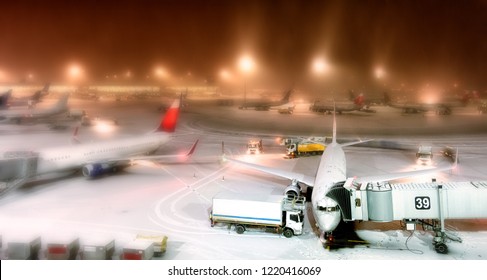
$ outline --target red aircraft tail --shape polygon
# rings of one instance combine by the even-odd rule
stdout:
[[[364,103],[365,103],[365,99],[363,94],[359,94],[354,100],[354,104],[358,106],[359,107],[363,107]]]
[[[170,107],[166,112],[163,118],[162,118],[158,128],[155,130],[161,132],[174,132],[176,127],[180,109],[180,99],[178,99],[174,101]]]

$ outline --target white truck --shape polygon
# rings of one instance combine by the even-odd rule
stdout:
[[[287,239],[295,235],[301,235],[303,231],[303,227],[305,204],[304,198],[300,197],[296,198],[277,195],[264,196],[258,195],[224,192],[216,195],[213,199],[213,203],[210,215],[210,220],[212,228],[218,223],[222,223],[235,226],[235,229],[238,234],[242,234],[248,229],[256,227],[261,228],[269,228],[273,229],[278,233],[282,233]]]
[[[427,165],[431,165],[433,157],[432,148],[431,146],[427,146],[421,145],[419,148],[417,153],[416,154],[417,162],[418,164]]]
[[[264,151],[263,150],[262,140],[249,140],[247,146],[247,154],[260,154]]]

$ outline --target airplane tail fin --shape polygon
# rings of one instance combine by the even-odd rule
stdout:
[[[157,129],[156,128],[156,132],[170,132],[168,133],[174,132],[176,127],[179,115],[181,100],[182,97],[178,98],[180,99],[175,100],[166,112],[164,116],[163,116],[159,125]]]
[[[32,101],[36,103],[40,102],[42,97],[48,95],[49,91],[50,83],[47,83],[42,89],[37,91],[32,95],[31,100]]]
[[[50,83],[46,83],[46,84],[41,91],[42,92],[40,93],[47,94],[47,91],[48,93],[50,87]]]
[[[72,138],[71,139],[71,143],[74,144],[80,144],[81,142],[78,137],[79,127],[80,126],[76,126],[73,132]]]
[[[67,93],[60,98],[58,102],[53,108],[55,110],[64,111],[62,110],[67,110],[67,105],[69,97],[69,94]]]
[[[289,89],[285,94],[281,100],[283,102],[288,103],[289,101],[290,95],[292,94],[293,90],[294,89]]]
[[[31,100],[32,101],[35,103],[38,103],[40,100],[42,96],[42,91],[37,91],[32,95]]]
[[[360,94],[356,97],[354,99],[354,104],[359,107],[363,107],[365,103],[365,99],[363,94],[362,93]]]
[[[0,107],[8,107],[9,100],[11,96],[12,91],[11,89],[0,95]]]

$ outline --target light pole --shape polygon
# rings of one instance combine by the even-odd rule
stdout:
[[[67,74],[68,78],[72,84],[72,85],[76,87],[80,87],[82,83],[81,80],[83,79],[84,75],[84,71],[83,69],[79,64],[75,63],[69,66],[67,70]]]
[[[314,59],[312,63],[312,70],[316,75],[321,76],[327,74],[330,70],[330,66],[328,62],[325,59],[321,57],[318,57]],[[319,86],[318,88],[318,94],[319,92]]]
[[[244,56],[242,56],[239,61],[239,67],[242,72],[243,72],[244,76],[244,103],[243,107],[245,110],[246,102],[246,81],[248,73],[249,73],[253,70],[254,66],[254,62],[252,58],[250,56],[246,55]]]
[[[379,86],[379,90],[382,89],[385,95],[386,89],[386,85],[384,81],[386,74],[386,73],[383,67],[381,66],[377,66],[374,70],[374,75],[378,82]]]

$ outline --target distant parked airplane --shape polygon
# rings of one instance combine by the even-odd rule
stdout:
[[[12,97],[12,89],[0,95],[0,109],[7,109],[15,107],[31,107],[36,105],[37,103],[41,102],[42,98],[48,94],[50,85],[48,82],[42,89],[37,91],[30,96],[26,97],[20,97],[18,98]]]
[[[40,149],[36,151],[22,152],[5,152],[0,159],[0,181],[12,181],[22,179],[27,180],[34,179],[39,175],[56,172],[81,170],[84,176],[90,178],[96,178],[102,175],[110,173],[140,161],[167,162],[175,163],[187,160],[194,152],[198,141],[194,143],[188,153],[181,155],[150,155],[172,138],[175,130],[178,118],[180,101],[176,100],[161,119],[159,125],[153,132],[128,138],[99,142],[80,143],[78,140],[74,145]]]
[[[266,111],[274,108],[277,109],[281,106],[289,103],[289,99],[293,91],[292,89],[286,91],[285,92],[282,98],[278,101],[256,100],[249,101],[245,99],[243,104],[239,106],[239,109],[252,109],[252,108],[259,111]]]
[[[310,106],[309,110],[314,112],[325,113],[332,113],[334,110],[340,114],[343,112],[359,111],[369,113],[375,113],[375,110],[369,109],[365,102],[365,96],[361,93],[355,97],[351,91],[351,101],[341,101],[343,102],[338,101],[326,102],[316,101]]]
[[[12,109],[0,111],[0,123],[13,123],[20,124],[23,122],[33,121],[54,116],[68,111],[67,102],[70,94],[65,94],[60,98],[58,102],[51,107],[47,108],[32,108]]]

